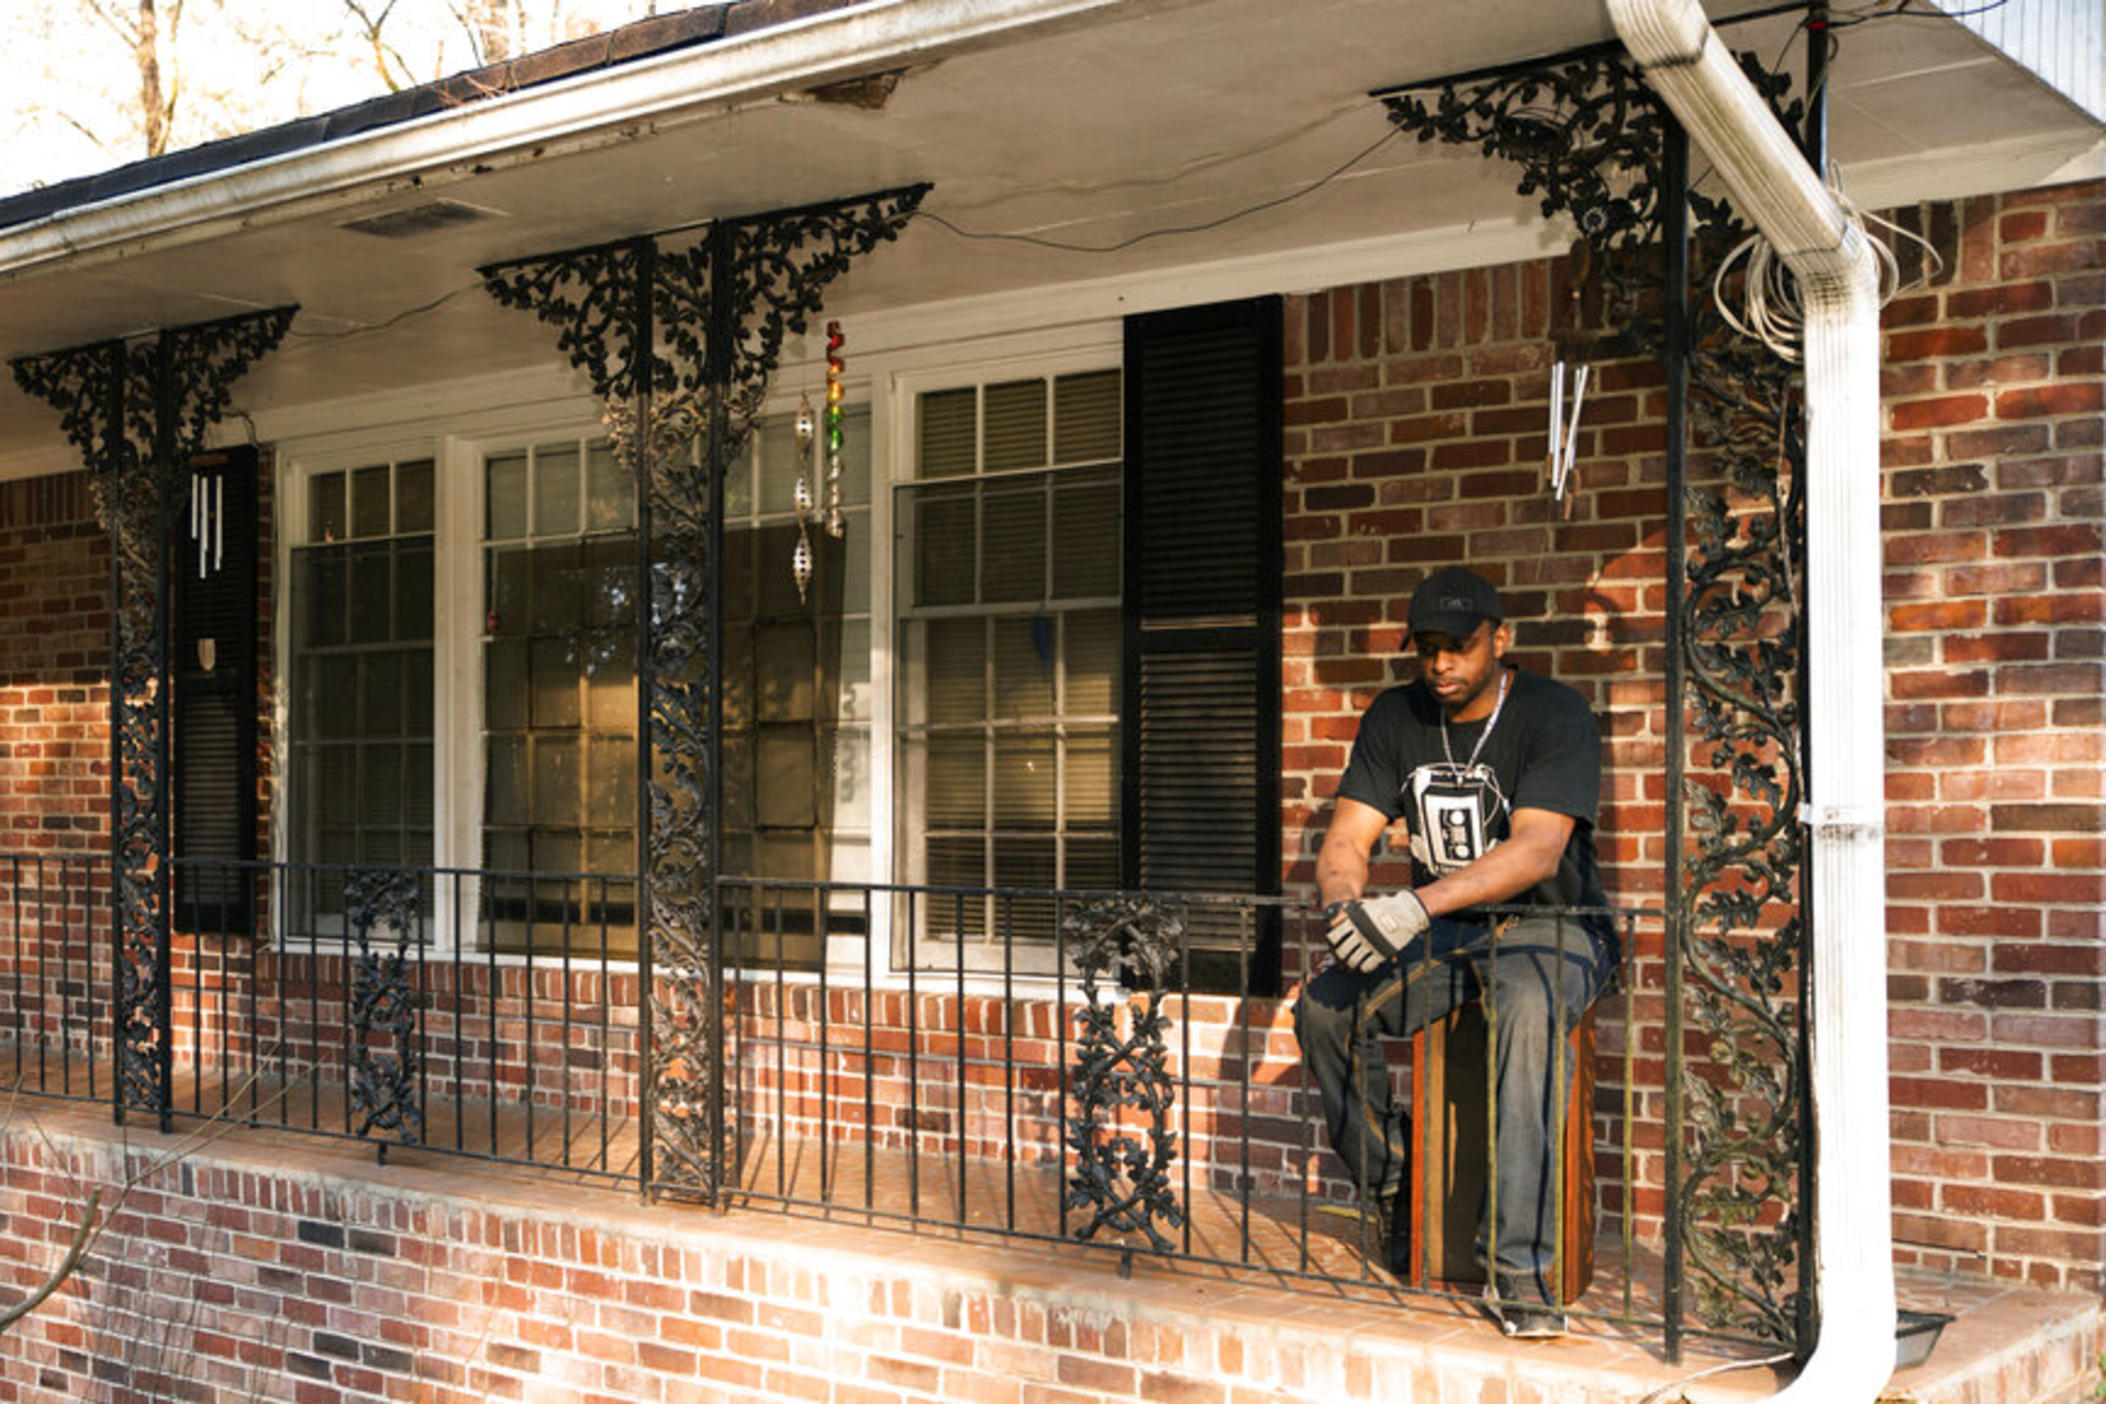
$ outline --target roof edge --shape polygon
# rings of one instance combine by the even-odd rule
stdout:
[[[744,3],[729,9],[721,37],[665,49],[463,105],[160,181],[153,185],[58,208],[0,229],[0,283],[200,241],[410,187],[437,189],[504,166],[620,143],[742,104],[860,74],[924,62],[1033,30],[1113,12],[1129,14],[1188,0],[850,0],[744,0],[767,10],[733,24]]]

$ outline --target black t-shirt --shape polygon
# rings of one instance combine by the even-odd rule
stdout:
[[[1516,667],[1502,707],[1489,721],[1449,723],[1444,746],[1441,710],[1429,690],[1419,681],[1386,690],[1366,709],[1337,796],[1357,800],[1408,823],[1415,886],[1465,866],[1508,836],[1512,809],[1539,808],[1570,816],[1576,821],[1556,874],[1510,900],[1513,905],[1605,906],[1592,837],[1600,792],[1600,731],[1583,697],[1565,685]],[[1587,924],[1606,935],[1614,930],[1605,920]]]

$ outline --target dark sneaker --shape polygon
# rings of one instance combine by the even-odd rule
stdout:
[[[1561,1309],[1547,1302],[1523,1297],[1509,1289],[1504,1293],[1495,1285],[1487,1284],[1484,1295],[1484,1308],[1487,1316],[1497,1323],[1505,1336],[1513,1339],[1534,1340],[1559,1338],[1567,1333],[1566,1317]]]
[[[1408,1277],[1411,1269],[1411,1254],[1408,1188],[1376,1193],[1363,1205],[1361,1215],[1361,1246],[1369,1259],[1399,1278]]]

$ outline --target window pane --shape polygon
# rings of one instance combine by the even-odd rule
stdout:
[[[1019,838],[1003,836],[994,841],[994,884],[999,888],[1045,891],[1057,886],[1056,849],[1053,838]],[[1053,939],[1055,903],[1049,898],[1008,897],[997,904],[997,913],[1013,941],[1047,942]]]
[[[930,887],[984,887],[987,883],[984,841],[977,837],[963,838],[930,838],[927,849],[926,882]],[[930,937],[940,940],[978,939],[986,936],[985,900],[934,893],[924,899],[924,918]]]
[[[432,531],[435,522],[434,466],[431,460],[419,460],[395,465],[395,531],[399,533],[418,533]]]
[[[344,472],[332,472],[313,476],[309,486],[309,526],[307,540],[311,545],[341,541],[347,537],[346,486]]]
[[[998,618],[993,623],[995,640],[994,697],[993,717],[998,720],[1050,717],[1054,713],[1056,620],[1052,616],[1042,615],[1028,618]]]
[[[318,739],[349,739],[358,735],[358,671],[355,656],[336,655],[323,658],[313,670],[316,679],[315,700],[316,731]]]
[[[580,821],[579,744],[573,736],[539,736],[531,744],[532,770],[532,815],[537,825],[565,826],[574,825]]]
[[[393,550],[388,544],[355,547],[351,563],[351,641],[359,643],[385,642],[391,638],[394,623],[392,607]]]
[[[1054,487],[1054,596],[1060,598],[1100,598],[1119,595],[1123,553],[1120,488],[1116,473],[1095,474],[1059,483]]]
[[[967,475],[976,471],[977,391],[971,387],[922,395],[919,400],[919,459],[917,476],[924,479]]]
[[[359,803],[362,815],[374,821],[400,821],[403,792],[401,783],[402,755],[400,746],[382,744],[365,746],[362,757]]]
[[[389,465],[358,469],[352,476],[351,511],[352,518],[351,535],[358,538],[387,536],[390,532],[392,500]]]
[[[814,631],[810,624],[799,622],[780,625],[763,625],[756,634],[759,721],[810,720],[814,715]]]
[[[530,688],[531,724],[537,728],[574,728],[579,722],[579,672],[567,639],[536,638],[530,645]]]
[[[524,728],[528,724],[527,647],[523,640],[494,640],[485,646],[485,681],[484,704],[485,726],[492,730],[508,730]]]
[[[813,755],[815,736],[810,728],[801,726],[764,726],[759,735],[756,772],[757,820],[763,826],[809,826],[816,823]]]
[[[516,823],[530,813],[526,771],[526,740],[518,737],[494,736],[487,739],[485,750],[485,813],[488,820]]]
[[[632,476],[618,464],[611,443],[598,439],[587,446],[586,473],[586,530],[593,531],[630,526],[634,523],[634,486]]]
[[[726,627],[725,632],[722,684],[724,725],[729,729],[741,730],[753,726],[753,677],[754,671],[753,632],[750,628]]]
[[[754,777],[755,749],[750,736],[731,736],[724,739],[721,750],[725,779],[724,822],[728,828],[750,829],[755,821],[755,792]],[[736,874],[740,869],[730,868]]]
[[[1066,741],[1063,789],[1065,827],[1070,831],[1080,830],[1109,831],[1116,826],[1118,797],[1115,782],[1115,755],[1110,732],[1070,732]]]
[[[366,655],[363,660],[364,681],[365,731],[368,736],[399,736],[404,730],[403,668],[400,655],[391,651],[382,651]]]
[[[1069,890],[1102,891],[1113,890],[1120,886],[1120,867],[1116,839],[1099,837],[1077,837],[1066,840],[1065,867],[1061,885]]]
[[[488,551],[486,606],[486,627],[490,633],[518,633],[526,630],[530,622],[532,556],[525,547]]]
[[[1054,742],[1050,736],[998,736],[995,742],[994,821],[998,829],[1052,830],[1056,822],[1056,771]]]
[[[1108,716],[1118,712],[1122,622],[1117,610],[1075,611],[1065,616],[1065,689],[1063,712],[1070,716]]]
[[[527,502],[527,466],[525,453],[491,456],[486,467],[486,536],[492,540],[524,538],[528,533]]]
[[[928,620],[921,628],[925,639],[926,715],[930,723],[979,722],[985,715],[986,622],[978,617]]]
[[[394,549],[395,616],[393,638],[399,641],[428,640],[433,637],[433,554],[431,544],[427,541],[399,543]]]
[[[913,603],[922,606],[966,604],[974,602],[976,497],[969,490],[918,493],[914,518],[916,574]]]
[[[538,536],[575,534],[579,528],[580,487],[579,450],[575,443],[537,446],[533,456],[533,532]]]
[[[529,627],[537,632],[569,632],[581,622],[585,594],[577,545],[569,543],[534,548],[529,555],[532,582]]]
[[[1055,463],[1073,463],[1121,458],[1120,421],[1121,375],[1115,370],[1058,377],[1055,383]]]
[[[295,647],[331,647],[348,641],[348,562],[342,550],[330,548],[299,552],[295,587],[304,597],[298,616],[306,622],[306,638],[295,641]]]
[[[635,748],[633,741],[626,738],[599,738],[590,742],[587,821],[598,829],[632,829],[636,817]]]
[[[931,828],[979,828],[985,824],[985,747],[979,737],[957,738],[932,736],[926,743],[927,767],[925,818]]]
[[[1046,384],[1041,378],[986,386],[985,460],[984,471],[991,472],[1044,466],[1047,462],[1046,441]]]
[[[990,488],[985,495],[982,586],[981,599],[988,601],[1034,601],[1044,597],[1046,586],[1045,553],[1046,549],[1045,498],[1043,486],[1034,482],[1022,487]]]
[[[588,724],[597,731],[635,734],[637,719],[637,699],[634,681],[634,662],[628,640],[614,640],[602,651],[597,651],[588,660],[590,666],[586,681],[588,701]]]

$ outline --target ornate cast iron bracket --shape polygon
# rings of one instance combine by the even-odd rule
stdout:
[[[1670,362],[1669,384],[1687,383],[1688,422],[1701,476],[1690,481],[1684,445],[1670,445],[1670,494],[1686,504],[1689,531],[1680,591],[1669,607],[1670,642],[1683,683],[1679,707],[1670,708],[1670,752],[1680,756],[1683,717],[1698,727],[1715,783],[1686,785],[1677,800],[1684,866],[1670,929],[1668,1041],[1678,1047],[1684,1017],[1704,1036],[1704,1068],[1670,1104],[1670,1342],[1677,1338],[1680,1263],[1686,1261],[1703,1321],[1780,1340],[1808,1340],[1806,1224],[1797,1204],[1805,1134],[1802,1119],[1800,844],[1795,818],[1804,770],[1799,707],[1804,575],[1800,388],[1790,368],[1729,330],[1708,295],[1712,270],[1747,228],[1726,202],[1689,191],[1664,162],[1672,118],[1617,50],[1598,50],[1383,98],[1392,122],[1422,139],[1469,146],[1521,166],[1520,194],[1538,196],[1545,217],[1570,216],[1605,290],[1593,355],[1641,352]],[[1685,200],[1694,219],[1691,287],[1668,288],[1662,242],[1667,202]],[[1803,111],[1785,98],[1791,82],[1740,61],[1786,126],[1796,129]],[[1688,306],[1686,329],[1669,334],[1669,299]]]
[[[1071,912],[1062,920],[1063,946],[1074,954],[1083,998],[1070,1091],[1075,1110],[1067,1122],[1066,1141],[1076,1160],[1063,1207],[1089,1211],[1073,1235],[1086,1242],[1101,1230],[1144,1234],[1158,1253],[1176,1248],[1159,1225],[1175,1229],[1185,1223],[1169,1173],[1178,1153],[1177,1133],[1169,1126],[1176,1095],[1167,1067],[1169,1022],[1162,1011],[1166,975],[1179,965],[1186,943],[1182,917],[1152,899],[1122,896],[1096,900]],[[1118,987],[1124,980],[1137,987],[1133,999],[1107,998],[1104,986]],[[1135,1115],[1146,1122],[1136,1130]]]
[[[421,908],[421,896],[416,876],[400,870],[360,870],[347,875],[343,891],[344,912],[357,946],[351,972],[349,1015],[349,1092],[356,1136],[367,1137],[379,1131],[408,1146],[422,1142],[425,1124],[417,1043],[419,999],[410,954]],[[394,932],[394,949],[384,954],[372,950],[372,933],[380,927]],[[376,1153],[384,1164],[388,1145],[380,1143]]]
[[[111,541],[111,848],[115,902],[115,1114],[120,1123],[131,1110],[152,1112],[165,1130],[171,1114],[170,902],[169,693],[166,651],[173,478],[178,467],[203,448],[206,434],[225,412],[235,381],[281,341],[297,309],[285,307],[168,330],[139,341],[112,340],[15,360],[10,365],[19,387],[59,411],[63,430],[88,469],[99,518]]]
[[[690,231],[657,235],[485,267],[485,286],[501,304],[531,311],[556,329],[558,348],[592,381],[618,455],[638,485],[638,573],[650,581],[639,632],[639,757],[640,911],[646,1045],[643,1178],[648,1188],[715,1198],[723,1188],[723,986],[715,885],[719,872],[722,483],[725,470],[748,442],[786,338],[804,332],[828,285],[862,256],[897,235],[929,189],[924,185],[721,221]]]

